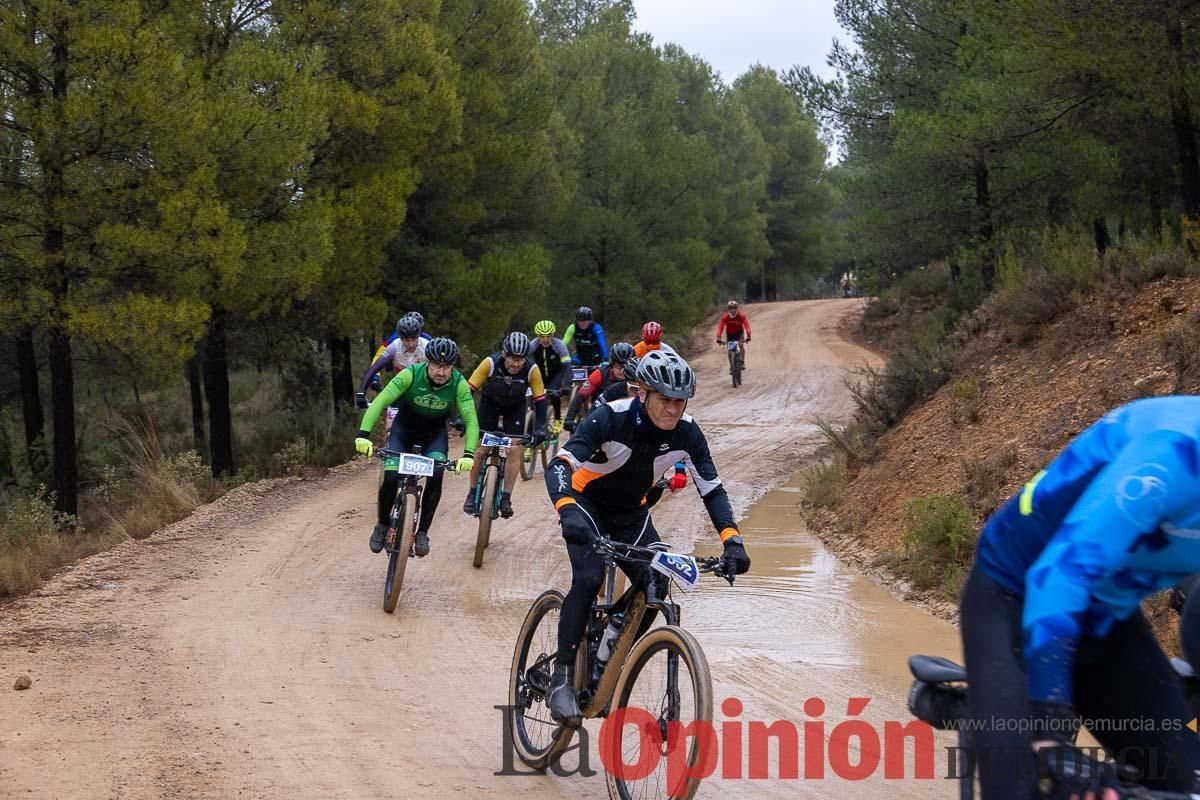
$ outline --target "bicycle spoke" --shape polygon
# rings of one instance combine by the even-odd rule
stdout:
[[[668,785],[666,759],[673,746],[694,747],[693,740],[681,736],[683,729],[697,720],[695,677],[691,673],[685,660],[678,657],[673,649],[665,648],[651,654],[638,672],[627,703],[627,707],[639,709],[649,715],[649,721],[640,713],[633,718],[641,721],[639,725],[627,725],[622,729],[620,750],[625,764],[632,765],[639,762],[644,747],[656,749],[656,769],[642,780],[625,780],[623,796],[631,798],[666,798],[680,788]],[[676,678],[673,682],[668,676],[674,661]]]
[[[559,609],[553,609],[545,614],[539,622],[531,641],[522,669],[523,699],[532,700],[532,704],[521,712],[519,724],[521,733],[532,749],[539,750],[550,745],[559,723],[554,722],[545,701],[545,693],[538,687],[531,686],[528,677],[529,672],[534,669],[547,673],[539,683],[548,688],[554,665],[554,656],[557,651],[557,636]]]

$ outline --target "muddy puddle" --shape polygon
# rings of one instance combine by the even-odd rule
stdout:
[[[737,698],[745,708],[737,718],[744,723],[790,721],[799,729],[818,718],[824,722],[826,735],[846,719],[850,698],[866,698],[867,706],[855,717],[867,721],[882,737],[887,721],[909,722],[905,702],[911,682],[906,659],[915,652],[960,658],[961,650],[956,628],[896,599],[883,588],[837,560],[805,527],[799,511],[800,483],[796,480],[763,496],[740,523],[753,561],[752,573],[738,578],[733,588],[711,581],[681,600],[685,624],[698,635],[709,659],[714,682],[714,722],[728,721],[720,705],[728,698]],[[911,776],[913,751],[908,749],[910,767],[903,780],[884,780],[882,767],[861,780],[842,779],[827,765],[823,778],[805,779],[802,753],[800,781],[779,779],[778,754],[772,750],[767,780],[712,777],[723,793],[735,796],[844,797],[877,796],[881,788],[902,797],[954,797],[954,784],[941,777],[945,770],[944,748],[954,743],[946,734],[937,735],[937,780],[916,780]],[[819,699],[826,710],[818,717],[809,716],[806,700]]]

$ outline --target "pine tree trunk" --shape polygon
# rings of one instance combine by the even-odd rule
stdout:
[[[67,32],[62,22],[53,26],[50,36],[52,42],[51,71],[53,105],[51,112],[56,133],[41,147],[38,158],[43,177],[41,202],[44,219],[42,247],[51,299],[51,318],[48,325],[53,435],[53,485],[57,510],[72,515],[77,513],[77,478],[73,370],[71,343],[65,316],[70,285],[65,258],[65,225],[62,214],[67,199],[64,179],[65,145],[61,138],[66,135],[67,123],[65,108],[68,86],[68,65]]]
[[[45,463],[44,455],[39,446],[39,441],[44,437],[44,413],[41,401],[32,328],[24,325],[16,337],[16,348],[19,379],[22,397],[22,408],[26,447],[26,455],[31,474],[38,478],[44,479]]]
[[[1186,217],[1192,221],[1200,220],[1200,157],[1198,157],[1195,127],[1192,119],[1186,83],[1188,68],[1184,42],[1184,22],[1177,13],[1169,23],[1167,31],[1168,46],[1175,57],[1175,69],[1168,79],[1170,83],[1172,126],[1177,145],[1181,183],[1181,197]]]
[[[212,476],[219,478],[223,475],[232,475],[234,471],[226,334],[226,311],[222,308],[214,306],[204,351],[205,355],[203,364],[204,390],[209,405],[210,458]]]
[[[354,382],[351,368],[350,351],[350,339],[346,337],[337,337],[331,334],[328,338],[328,345],[330,354],[332,391],[335,413],[343,413],[354,409]]]
[[[1095,244],[1098,256],[1103,257],[1110,242],[1109,233],[1105,217],[1096,217],[1093,224]]]
[[[985,154],[980,152],[975,161],[975,177],[977,228],[982,282],[986,290],[990,291],[994,287],[996,264],[993,238],[994,232],[992,210],[990,202],[989,169]]]
[[[201,357],[198,353],[188,360],[186,367],[192,413],[193,445],[196,452],[203,458],[206,454],[202,386]]]
[[[61,512],[72,515],[77,513],[78,481],[76,459],[76,438],[73,389],[73,367],[70,335],[60,323],[51,325],[49,333],[49,346],[53,432],[53,486],[55,493],[55,507]],[[62,290],[64,297],[66,292],[65,280]]]

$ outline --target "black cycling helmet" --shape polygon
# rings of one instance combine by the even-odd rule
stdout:
[[[503,343],[503,352],[508,355],[516,357],[527,357],[529,349],[529,338],[525,333],[518,331],[514,331],[507,336]]]
[[[612,362],[625,368],[628,368],[628,363],[630,359],[635,357],[635,350],[633,346],[625,342],[617,342],[612,346],[611,351]]]
[[[419,325],[423,328],[424,320],[423,316],[417,311],[413,310],[406,313],[405,317],[412,317],[416,319]]]
[[[695,373],[683,358],[674,353],[657,350],[646,353],[638,362],[636,376],[637,382],[647,389],[672,398],[689,398],[694,395],[695,381]]]
[[[457,344],[449,338],[441,337],[432,340],[426,345],[425,355],[428,362],[443,364],[453,364],[459,359],[459,350]]]
[[[576,312],[576,320],[593,320],[593,312],[591,308],[586,306],[580,306]]]
[[[421,333],[421,321],[411,314],[403,317],[397,322],[396,329],[396,333],[402,338],[416,338]]]

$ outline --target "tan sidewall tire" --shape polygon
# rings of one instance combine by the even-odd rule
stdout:
[[[666,642],[674,646],[681,656],[691,674],[695,691],[696,721],[702,721],[712,724],[712,682],[708,663],[701,647],[693,635],[684,629],[674,626],[662,626],[651,630],[637,642],[627,658],[615,692],[610,714],[627,705],[630,693],[645,660],[658,651]],[[672,800],[692,800],[700,783],[701,778],[690,778],[682,792],[671,796]],[[610,797],[619,800],[622,796],[620,789],[623,783],[606,771],[606,780]],[[692,751],[689,755],[689,765],[695,765],[697,754],[697,744],[692,741]]]
[[[399,543],[391,591],[385,598],[384,608],[386,612],[393,613],[397,605],[401,591],[408,561],[408,553],[414,539],[413,518],[414,497],[410,494],[405,494],[400,517],[401,529],[399,537]]]
[[[517,705],[517,683],[523,664],[523,649],[535,626],[539,625],[550,609],[556,607],[561,608],[564,598],[563,592],[553,589],[545,592],[537,598],[531,606],[523,622],[518,635],[511,666],[508,693],[508,712],[506,719],[513,748],[521,762],[533,770],[545,770],[567,749],[574,735],[573,729],[561,725],[546,751],[532,752],[526,749],[521,741],[516,725]]]

